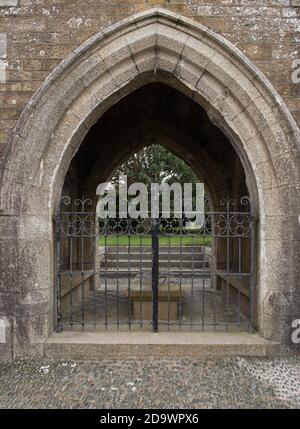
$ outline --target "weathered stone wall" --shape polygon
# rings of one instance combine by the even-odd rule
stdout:
[[[300,84],[296,85],[291,82],[292,61],[300,57],[300,2],[296,0],[0,0],[0,162],[3,161],[12,130],[24,106],[52,69],[86,39],[113,23],[133,14],[158,5],[187,16],[221,34],[243,51],[266,75],[286,102],[291,111],[300,125]]]

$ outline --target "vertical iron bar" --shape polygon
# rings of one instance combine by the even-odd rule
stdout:
[[[216,213],[211,214],[211,226],[212,246],[211,267],[211,271],[212,273],[211,278],[214,283],[214,313],[213,317],[214,323],[214,328],[216,331],[217,319],[217,298],[218,278],[217,274],[218,252],[218,238],[217,234],[216,225],[218,218]]]
[[[228,330],[229,320],[229,281],[230,261],[230,235],[229,237],[230,230],[229,226],[230,216],[230,201],[229,199],[227,204],[227,208],[226,223],[227,221],[226,230],[226,331]]]
[[[183,242],[183,222],[182,218],[179,218],[179,225],[180,239],[179,238],[180,245],[180,255],[179,272],[180,270],[179,277],[180,275],[179,280],[180,298],[180,304],[182,307],[182,267],[183,249],[182,250]],[[181,331],[182,325],[182,319],[180,319],[179,322],[179,328]]]
[[[203,271],[202,286],[202,331],[206,330],[205,329],[205,292],[206,272],[206,265],[205,267],[206,261],[206,230],[204,227],[203,234],[203,242],[202,240],[203,246],[203,252],[202,267]]]
[[[80,284],[81,290],[81,320],[82,330],[84,330],[85,326],[85,320],[84,301],[84,283],[85,279],[84,266],[84,234],[82,230],[81,235],[81,281],[81,286]],[[84,215],[82,212],[81,216],[83,217]]]
[[[119,299],[119,286],[120,288],[119,281],[119,260],[120,248],[119,235],[117,234],[116,244],[117,246],[116,252],[117,254],[117,267],[116,274],[117,280],[116,278],[117,286],[117,326],[117,330],[119,330],[120,324],[120,318]],[[125,256],[125,261],[126,259],[126,254]]]
[[[172,236],[168,235],[168,244],[167,248],[168,256],[167,258],[168,262],[168,332],[170,329],[170,286],[171,268],[171,237]],[[166,227],[167,229],[167,224]]]
[[[194,311],[194,255],[195,251],[194,244],[194,238],[193,234],[190,234],[192,238],[192,250],[191,248],[192,256],[192,270],[191,277],[192,275],[191,282],[191,305],[190,326],[191,330],[193,329]],[[187,249],[187,255],[188,253],[187,260],[189,261],[190,254],[189,256],[188,251]]]
[[[131,299],[131,232],[132,224],[131,219],[128,215],[127,219],[128,225],[128,253],[129,257],[128,264],[128,322],[129,330],[131,330],[131,324],[132,326],[131,317],[131,306],[132,308]]]
[[[143,311],[142,292],[142,286],[143,278],[142,280],[143,272],[142,264],[143,248],[142,244],[143,242],[143,235],[142,230],[139,235],[139,283],[140,306],[140,329],[144,328],[143,327]],[[147,264],[147,258],[146,254],[144,255],[145,265]],[[146,220],[141,219],[141,223],[142,222]],[[142,224],[141,227],[142,229]]]
[[[238,319],[239,329],[241,325],[241,282],[242,262],[242,238],[240,237],[238,237]]]
[[[73,327],[73,236],[70,236],[69,239],[69,246],[70,256],[69,260],[70,276],[70,326]]]
[[[94,216],[95,223],[93,232],[93,234],[91,230],[90,237],[91,241],[92,239],[93,255],[93,270],[92,279],[89,281],[92,281],[93,293],[93,321],[94,329],[96,329],[96,285],[98,276],[97,269],[99,261],[98,256],[99,243],[98,242],[98,219],[97,214],[93,215],[92,213],[90,216]]]
[[[254,319],[253,321],[254,315],[254,302],[255,270],[255,244],[256,224],[256,220],[255,218],[251,207],[251,211],[250,215],[251,221],[251,231],[250,244],[251,248],[250,252],[251,256],[250,255],[251,260],[250,265],[250,291],[249,312],[249,333],[253,333],[254,327],[253,329]]]
[[[159,230],[159,219],[155,218],[152,223],[152,320],[153,332],[158,332],[158,278],[159,272],[158,274],[159,246],[158,238]]]
[[[57,250],[57,281],[56,294],[57,316],[57,321],[56,330],[57,334],[62,332],[62,324],[61,301],[61,208],[60,206],[57,213],[56,222],[56,228]]]
[[[104,274],[105,302],[104,319],[105,317],[105,328],[107,331],[108,325],[108,320],[107,307],[108,303],[107,290],[107,274],[108,266],[107,262],[108,256],[108,248],[107,243],[109,227],[108,223],[110,218],[106,217],[104,219],[104,269]]]
[[[100,322],[101,323],[102,314],[101,310],[102,304],[102,279],[103,265],[104,261],[102,253],[101,253],[100,257],[97,263],[98,263],[98,270],[99,268],[98,277],[98,283],[101,296],[99,296],[99,308],[100,312],[99,316]],[[100,245],[101,251],[102,252],[102,247],[103,241],[102,243],[102,238],[104,231],[104,229],[102,230],[101,226],[104,221],[99,217],[97,220],[98,235],[97,242],[99,247]],[[105,225],[102,227],[105,228]],[[104,256],[105,258],[105,254],[104,252]]]

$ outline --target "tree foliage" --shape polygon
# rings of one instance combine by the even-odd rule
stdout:
[[[167,183],[171,184],[176,182],[181,184],[186,183],[194,183],[198,181],[197,177],[191,168],[186,163],[164,147],[157,144],[152,145],[144,148],[130,157],[114,174],[111,180],[112,183],[117,184],[120,175],[127,175],[128,186],[133,183],[140,182],[145,184],[148,186],[152,183]]]

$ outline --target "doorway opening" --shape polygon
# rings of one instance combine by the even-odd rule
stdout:
[[[57,218],[57,331],[71,329],[179,331],[183,330],[218,331],[252,330],[254,322],[253,314],[255,245],[254,220],[243,168],[238,156],[227,138],[212,123],[203,109],[183,94],[163,84],[151,83],[137,90],[120,101],[102,116],[89,132],[71,163],[66,177]],[[143,181],[149,187],[151,181],[158,182],[201,182],[205,184],[205,203],[202,210],[203,225],[196,227],[190,219],[159,216],[155,219],[147,218],[117,217],[113,219],[100,217],[96,207],[99,203],[96,188],[102,182],[114,183],[119,175],[128,174],[130,183]]]

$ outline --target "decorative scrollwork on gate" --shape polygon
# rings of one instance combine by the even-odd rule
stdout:
[[[253,216],[251,210],[251,199],[247,196],[243,196],[240,200],[228,199],[222,199],[220,202],[220,207],[224,208],[223,212],[213,212],[214,224],[214,234],[217,236],[227,236],[232,237],[236,236],[245,237],[249,237],[253,226]]]
[[[229,199],[222,199],[219,204],[221,211],[210,211],[210,207],[207,200],[205,206],[207,210],[192,217],[183,216],[180,218],[172,217],[166,218],[161,216],[159,219],[159,233],[168,236],[217,236],[222,237],[229,236],[233,236],[249,237],[253,226],[253,218],[251,210],[251,203],[250,198],[246,196],[239,200]],[[76,199],[73,203],[70,197],[64,195],[61,199],[58,224],[59,222],[60,233],[64,236],[76,237],[81,236],[90,236],[113,235],[117,236],[126,235],[130,236],[145,235],[150,235],[153,227],[153,219],[140,217],[134,218],[130,217],[124,218],[104,218],[97,216],[95,212],[89,211],[92,206],[92,199]]]

